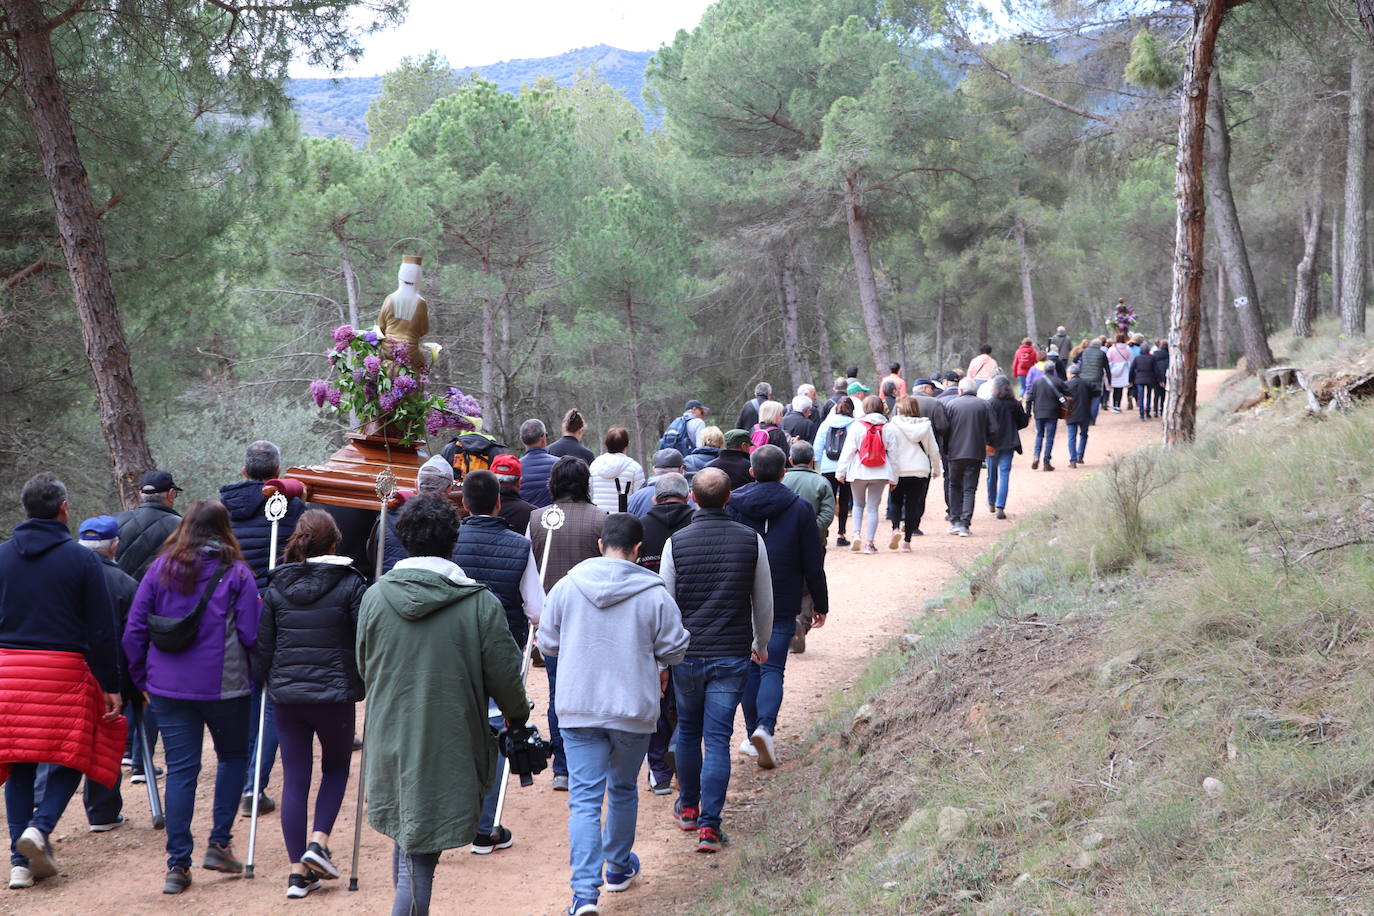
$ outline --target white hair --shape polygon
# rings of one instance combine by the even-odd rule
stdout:
[[[978,391],[980,383],[978,379],[970,376],[967,376],[959,381],[959,391],[962,393],[969,393]]]
[[[413,318],[417,305],[421,298],[418,287],[421,275],[421,265],[407,262],[403,262],[398,271],[398,287],[389,297],[392,313],[397,319],[406,320]]]
[[[77,543],[84,547],[101,554],[107,553],[116,543],[116,539],[88,540],[82,539],[78,539]]]
[[[806,383],[799,386],[797,390],[797,396],[804,396],[809,398],[817,392],[816,385]]]
[[[800,394],[791,401],[791,406],[794,411],[800,413],[809,410],[813,407],[813,403],[811,399],[804,395]]]

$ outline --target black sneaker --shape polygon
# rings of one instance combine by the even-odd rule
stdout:
[[[286,896],[293,899],[303,898],[312,892],[319,889],[321,885],[318,876],[313,872],[308,875],[302,875],[294,872],[289,875]]]
[[[147,782],[147,777],[144,766],[140,764],[131,764],[130,771],[130,782],[133,784],[142,784]],[[154,766],[154,772],[157,777],[163,776],[164,772],[163,768],[159,766]]]
[[[172,867],[167,871],[162,892],[168,895],[175,895],[180,894],[190,886],[193,881],[188,867]]]
[[[471,845],[471,854],[487,855],[499,849],[506,849],[513,845],[513,836],[510,830],[502,826],[498,826],[495,834],[477,834],[474,838]]]
[[[276,803],[263,791],[259,796],[258,809],[259,815],[271,813],[276,809]],[[240,817],[252,817],[253,797],[250,791],[242,797],[239,809]]]
[[[311,868],[319,877],[332,880],[340,877],[340,871],[332,861],[329,849],[316,842],[311,842],[302,857],[302,863]]]
[[[243,863],[235,857],[230,847],[212,843],[208,844],[202,867],[209,870],[232,874],[238,874],[243,872]]]
[[[841,547],[850,546],[850,542],[847,538],[841,535],[837,537],[836,542],[837,546]]]

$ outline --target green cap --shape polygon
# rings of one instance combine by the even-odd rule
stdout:
[[[727,449],[733,449],[750,440],[750,435],[747,431],[740,429],[731,429],[724,434],[724,447]]]
[[[868,393],[871,389],[860,382],[855,380],[848,385],[847,392],[850,395],[854,395],[860,393]]]

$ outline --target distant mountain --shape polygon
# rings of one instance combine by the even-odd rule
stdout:
[[[477,74],[506,91],[514,92],[545,75],[561,85],[571,85],[578,73],[594,70],[598,76],[623,94],[644,115],[649,128],[657,126],[658,118],[645,107],[642,97],[645,70],[653,51],[627,51],[604,45],[597,45],[546,58],[510,60],[484,66],[455,68],[454,72],[461,75]],[[381,77],[348,77],[339,79],[315,78],[287,80],[287,93],[300,120],[302,132],[310,136],[341,136],[358,147],[367,140],[365,113],[372,99],[380,92]]]

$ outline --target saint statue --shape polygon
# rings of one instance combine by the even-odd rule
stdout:
[[[421,275],[421,257],[404,255],[398,273],[398,288],[385,299],[378,318],[378,326],[383,337],[382,354],[387,359],[404,363],[421,373],[427,364],[420,339],[429,331],[426,301],[420,296],[418,286]]]

